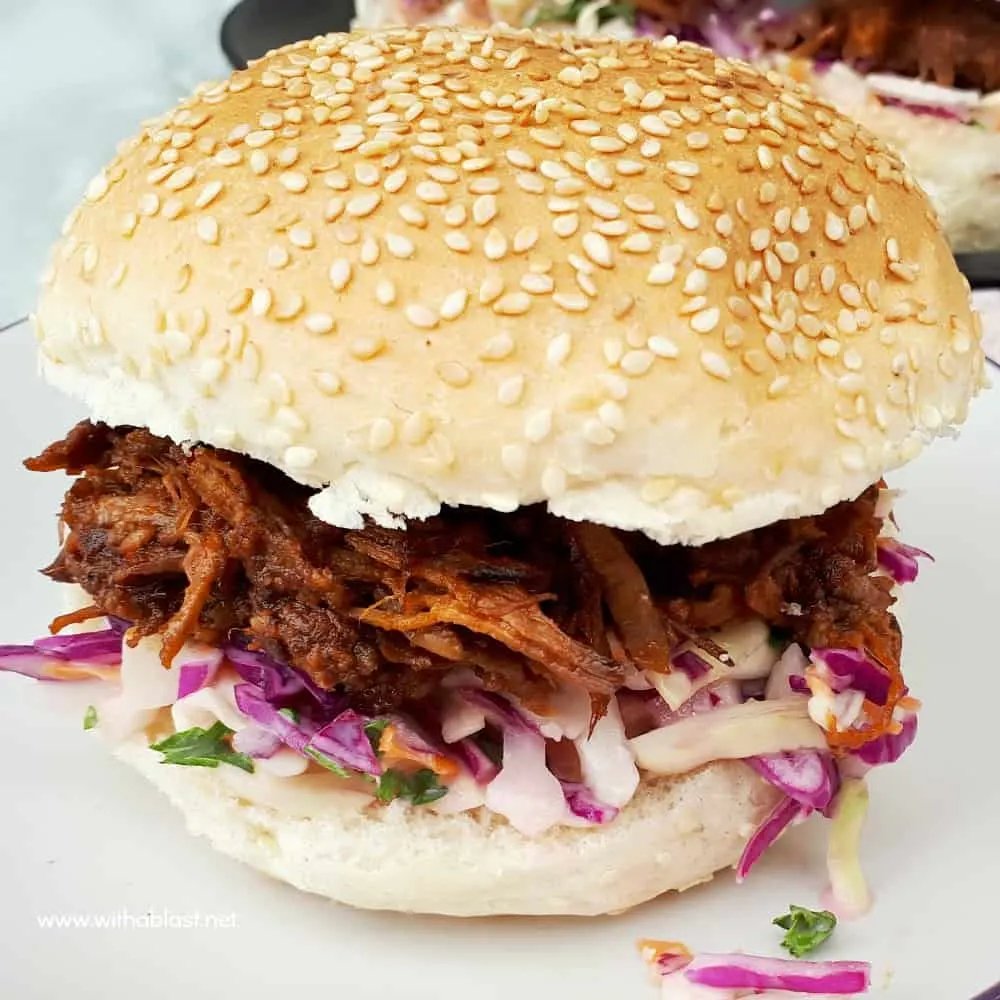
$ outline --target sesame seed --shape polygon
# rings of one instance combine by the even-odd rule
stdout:
[[[439,311],[442,319],[449,320],[453,320],[459,317],[465,310],[468,300],[468,293],[464,288],[459,288],[448,294],[442,302],[441,306]]]
[[[528,193],[540,194],[544,193],[545,189],[544,180],[535,174],[526,172],[520,172],[516,175],[515,180],[519,188]]]
[[[800,206],[792,215],[791,223],[791,227],[796,233],[803,234],[807,233],[810,228],[811,222],[808,210],[804,206]]]
[[[257,316],[262,317],[266,315],[270,311],[273,300],[272,292],[266,288],[258,288],[253,291],[250,302],[250,308],[252,313]]]
[[[683,287],[684,294],[689,295],[704,295],[708,288],[708,274],[699,267],[690,271],[685,280]]]
[[[409,322],[416,327],[422,329],[433,329],[438,325],[439,319],[438,313],[421,304],[412,304],[405,307],[404,314]]]
[[[513,292],[502,296],[493,305],[494,312],[501,315],[521,315],[527,312],[531,306],[531,299],[529,295],[523,292]]]
[[[710,375],[721,380],[728,380],[732,374],[732,370],[729,364],[723,356],[713,351],[703,351],[700,355],[700,362],[704,370]]]
[[[895,276],[908,283],[915,282],[919,274],[919,267],[915,264],[909,264],[894,261],[889,263],[888,268],[889,272]]]
[[[598,233],[592,231],[583,235],[582,244],[584,252],[590,260],[602,267],[610,268],[614,265],[610,245],[605,237]]]
[[[546,408],[534,411],[525,419],[524,434],[528,441],[532,443],[539,443],[548,437],[552,429],[552,410]]]
[[[611,401],[606,401],[599,406],[598,411],[598,417],[601,423],[607,427],[619,432],[624,430],[626,426],[626,420],[624,412],[622,408],[617,402]]]
[[[863,366],[863,361],[861,356],[856,349],[850,347],[843,355],[842,361],[845,367],[851,371],[860,371]]]
[[[352,266],[349,260],[342,258],[337,258],[330,266],[328,274],[330,282],[334,290],[339,292],[346,288],[352,277]]]
[[[196,223],[196,233],[199,239],[208,244],[217,244],[220,236],[218,221],[213,216],[207,215],[199,217]]]
[[[525,383],[525,379],[523,375],[514,375],[506,379],[499,384],[497,396],[499,404],[506,406],[511,406],[517,404],[521,399],[523,394]]]
[[[648,339],[647,344],[650,351],[658,357],[672,359],[679,356],[679,349],[675,342],[666,336],[658,335],[654,335]]]
[[[790,377],[782,375],[775,378],[770,384],[768,388],[768,396],[772,398],[776,397],[785,391],[790,383]]]
[[[384,339],[378,335],[372,335],[370,336],[362,336],[354,339],[350,346],[350,353],[356,358],[360,360],[368,360],[376,356],[384,349],[385,345]]]
[[[575,213],[571,213],[557,215],[552,224],[554,232],[559,236],[563,238],[571,237],[577,230],[579,226],[579,216]]]
[[[779,363],[785,360],[787,356],[787,348],[783,339],[780,334],[773,330],[768,332],[765,338],[765,347],[773,359]]]
[[[652,351],[641,349],[625,352],[620,361],[620,367],[625,374],[634,377],[642,376],[651,368],[655,357]]]
[[[752,349],[745,352],[742,357],[743,362],[750,370],[756,374],[762,374],[768,369],[768,356],[762,351],[756,349]]]
[[[294,224],[288,231],[288,236],[289,240],[293,245],[302,249],[312,249],[315,245],[315,238],[311,230],[306,226],[302,224]]]
[[[165,185],[169,190],[177,192],[187,188],[194,181],[195,173],[193,167],[186,165],[179,168],[170,175],[166,180]]]
[[[377,191],[373,191],[357,195],[346,202],[346,210],[347,214],[353,217],[359,218],[368,216],[377,208],[381,201],[381,194]]]
[[[718,217],[715,223],[715,230],[722,237],[727,238],[731,236],[734,230],[734,223],[732,218],[727,212]]]
[[[471,241],[465,233],[456,229],[445,234],[444,239],[445,244],[451,249],[456,252],[466,253],[472,250],[472,246]]]
[[[488,225],[496,216],[498,211],[495,197],[492,195],[482,195],[475,200],[473,204],[473,219],[476,224],[480,226]]]
[[[675,211],[678,222],[687,230],[694,231],[698,229],[700,225],[700,220],[698,216],[688,204],[679,200],[675,202]]]
[[[395,426],[392,421],[384,417],[379,417],[370,424],[368,439],[369,450],[380,451],[390,446],[395,439],[396,433]]]
[[[429,204],[443,204],[449,200],[449,196],[444,186],[437,182],[433,181],[423,181],[417,184],[415,191],[417,198]]]
[[[513,240],[513,248],[515,253],[524,253],[533,248],[537,243],[539,236],[537,228],[530,226],[518,230],[515,234]]]
[[[830,294],[832,291],[836,282],[836,271],[834,267],[828,264],[823,267],[820,273],[820,283],[822,291],[826,294]]]
[[[864,390],[865,384],[863,377],[855,373],[849,373],[838,378],[837,383],[838,389],[847,394],[854,395]]]
[[[160,207],[160,199],[154,192],[148,192],[139,197],[138,206],[139,214],[149,217],[156,215],[159,211]]]
[[[780,241],[775,244],[774,251],[779,260],[785,264],[795,264],[799,259],[799,251],[798,247],[795,243],[788,241]]]
[[[842,218],[834,213],[828,211],[825,218],[824,232],[828,239],[837,243],[843,242],[847,238],[848,232],[847,226]]]
[[[486,305],[490,304],[498,299],[503,292],[504,284],[502,277],[497,273],[493,273],[484,278],[480,285],[478,296],[480,303]]]
[[[622,251],[630,253],[649,253],[652,249],[652,239],[648,233],[644,232],[638,232],[630,235],[621,243],[620,248]]]
[[[697,131],[688,134],[686,138],[686,143],[689,148],[693,150],[701,150],[707,148],[710,143],[710,137],[704,132]]]
[[[386,248],[391,255],[399,259],[409,259],[415,254],[415,247],[412,241],[407,237],[391,232],[385,235]]]
[[[673,281],[676,275],[676,266],[672,263],[668,261],[661,261],[652,267],[648,273],[646,280],[647,284],[657,286],[668,285]]]
[[[309,332],[317,335],[321,335],[329,333],[335,328],[335,322],[332,316],[326,313],[314,313],[307,316],[304,321],[304,325]]]
[[[709,333],[717,327],[721,317],[721,313],[718,308],[714,307],[698,311],[690,319],[690,326],[697,332],[703,334]]]
[[[583,430],[583,437],[589,443],[596,446],[605,446],[613,443],[616,437],[615,431],[598,420],[589,420],[584,423]]]
[[[383,279],[376,284],[375,293],[376,300],[382,305],[387,307],[393,305],[396,299],[396,289],[394,284],[391,280]]]
[[[767,228],[759,228],[751,231],[750,238],[750,244],[752,249],[757,252],[761,252],[769,247],[772,239],[771,230]]]
[[[417,228],[425,228],[427,224],[427,218],[423,211],[417,206],[410,204],[403,204],[398,207],[398,214],[406,223]]]
[[[728,259],[728,255],[725,250],[719,247],[709,247],[699,253],[696,260],[699,266],[711,271],[715,271],[720,270],[726,266]]]
[[[460,203],[455,203],[450,205],[444,211],[442,216],[446,224],[453,227],[461,226],[466,222],[468,213],[464,205]]]
[[[110,184],[106,172],[102,170],[88,184],[85,195],[87,201],[94,202],[101,200],[107,193],[110,188]]]
[[[726,347],[732,349],[741,345],[745,339],[745,332],[742,327],[736,324],[730,324],[725,327],[723,338],[723,342]]]
[[[527,292],[537,295],[547,294],[553,291],[554,287],[554,280],[547,274],[541,274],[530,272],[520,278],[520,286]]]
[[[214,161],[220,165],[227,167],[234,166],[242,162],[243,158],[243,154],[237,149],[226,146],[219,150],[214,156]]]
[[[400,429],[400,436],[404,443],[413,446],[418,446],[424,443],[431,434],[433,427],[430,417],[424,412],[420,410],[416,410],[405,418]]]
[[[774,252],[769,249],[764,252],[763,264],[765,272],[770,280],[776,284],[780,281],[782,274],[782,268],[780,260]]]
[[[557,292],[552,296],[552,301],[560,308],[568,312],[581,312],[586,311],[589,307],[589,302],[585,295],[570,293]]]
[[[548,364],[552,366],[558,366],[564,363],[569,356],[572,346],[572,341],[569,333],[564,332],[555,336],[549,343],[546,350],[546,356]]]

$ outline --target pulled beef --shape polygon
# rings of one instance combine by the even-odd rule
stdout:
[[[1000,90],[1000,17],[995,0],[815,0],[778,11],[778,16],[761,16],[774,5],[762,3],[749,4],[750,15],[756,18],[756,41],[765,48],[825,59],[842,59],[867,72],[893,72],[950,86],[969,87],[986,91]],[[634,0],[635,8],[660,20],[668,30],[684,33],[705,21],[707,11],[716,15],[721,4],[700,0]]]
[[[994,0],[817,0],[802,11],[780,19],[764,29],[765,40],[782,49],[798,49],[803,55],[841,58],[867,71],[892,72],[935,82],[944,86],[963,86],[989,91],[1000,89],[1000,20]]]
[[[161,633],[166,664],[189,638],[214,644],[239,635],[309,674],[322,687],[350,692],[359,704],[377,711],[431,696],[444,672],[461,664],[474,670],[488,687],[539,705],[560,680],[579,684],[592,695],[596,713],[622,682],[627,661],[655,668],[679,634],[694,634],[756,615],[810,645],[867,648],[887,664],[898,665],[900,640],[887,579],[872,576],[881,521],[876,515],[877,486],[821,515],[785,521],[700,547],[659,546],[640,535],[560,520],[536,505],[507,515],[463,506],[397,531],[372,525],[348,531],[321,522],[308,509],[310,491],[264,463],[211,447],[182,448],[143,429],[115,428],[84,422],[25,465],[36,471],[63,470],[78,477],[66,495],[61,516],[69,534],[46,575],[83,586],[99,611],[135,622],[132,637]]]

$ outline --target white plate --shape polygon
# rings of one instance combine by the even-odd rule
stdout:
[[[709,886],[607,920],[456,921],[351,912],[299,894],[213,853],[204,842],[191,838],[157,792],[107,756],[97,738],[80,730],[84,694],[3,675],[0,679],[0,859],[0,996],[18,1000],[53,998],[292,998],[307,990],[358,1000],[395,996],[447,1000],[541,996],[585,999],[655,997],[634,947],[639,936],[686,939],[695,948],[777,953],[779,933],[769,922],[790,904],[815,905],[824,882],[822,821],[797,829],[770,853],[742,888],[726,873]],[[925,705],[920,738],[901,763],[875,776],[864,855],[878,901],[870,918],[839,928],[829,957],[870,959],[876,968],[874,993],[904,1000],[965,1000],[1000,977],[1000,782],[997,777],[1000,675],[993,629],[1000,614],[997,517],[1000,505],[1000,395],[981,398],[959,443],[941,442],[892,483],[910,490],[899,508],[905,538],[934,552],[939,559],[908,592],[904,615],[907,676]],[[55,554],[54,517],[66,479],[25,473],[18,462],[64,432],[77,415],[74,407],[34,382],[30,338],[24,330],[0,338],[0,471],[5,522],[0,641],[25,641],[43,632],[56,597],[35,571]],[[236,925],[160,930],[133,926],[147,915]],[[44,929],[40,917],[102,918],[118,929]]]

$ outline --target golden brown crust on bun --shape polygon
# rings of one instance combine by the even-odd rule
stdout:
[[[660,542],[701,542],[793,515],[816,512],[858,492],[965,418],[968,398],[980,384],[982,360],[968,293],[926,200],[894,152],[797,84],[687,43],[579,40],[521,32],[413,28],[321,37],[273,53],[227,81],[207,86],[143,130],[91,184],[85,202],[69,219],[36,317],[45,375],[84,399],[98,418],[250,453],[319,488],[313,509],[334,524],[428,515],[444,503],[510,508],[546,499],[556,513],[644,531]]]

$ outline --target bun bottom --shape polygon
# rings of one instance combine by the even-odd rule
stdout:
[[[528,838],[485,810],[448,815],[416,810],[400,802],[371,809],[354,802],[306,819],[243,799],[217,769],[163,766],[158,755],[137,743],[126,743],[114,752],[155,784],[183,814],[190,832],[206,836],[217,850],[297,888],[353,907],[455,916],[524,915],[599,915],[622,911],[670,891],[680,891],[710,879],[716,871],[735,865],[750,833],[776,802],[779,795],[741,762],[719,762],[680,778],[645,778],[636,795],[614,822],[596,828],[555,828],[539,838]]]

